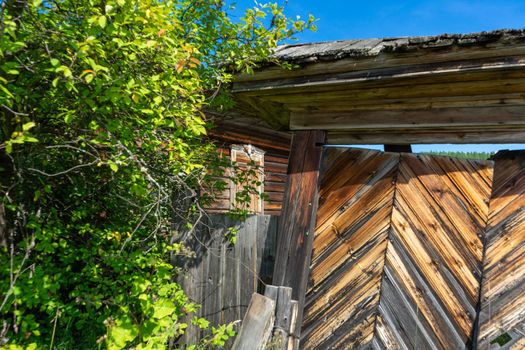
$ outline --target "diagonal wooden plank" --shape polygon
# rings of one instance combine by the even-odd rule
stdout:
[[[479,236],[488,217],[488,201],[490,193],[490,183],[487,178],[490,174],[490,163],[459,160],[446,157],[407,155],[403,154],[400,164],[392,218],[393,229],[390,234],[382,286],[376,335],[378,344],[395,344],[402,349],[462,349],[471,344],[481,275],[482,243]]]
[[[317,214],[317,226],[314,240],[309,285],[306,297],[301,343],[302,349],[344,349],[362,347],[372,341],[379,298],[380,286],[383,269],[394,194],[394,178],[400,155],[366,150],[350,149],[344,152],[329,149],[325,157],[324,170],[321,181],[319,208]]]
[[[488,208],[492,179],[492,163],[431,156],[402,155],[365,150],[332,150],[324,159],[317,221],[304,314],[301,346],[305,349],[463,349],[472,344],[472,334],[479,295],[483,250],[481,237],[488,219]],[[504,251],[506,258],[518,259],[510,248]],[[516,295],[512,302],[520,302],[521,298]]]

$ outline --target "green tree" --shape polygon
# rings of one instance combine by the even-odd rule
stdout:
[[[194,313],[197,306],[190,302],[173,278],[178,269],[169,262],[175,254],[189,254],[173,221],[182,223],[186,234],[190,234],[203,216],[201,188],[214,185],[209,180],[224,166],[213,145],[205,137],[211,122],[203,112],[207,108],[223,109],[230,105],[226,88],[234,71],[251,71],[257,62],[265,61],[277,43],[299,31],[313,27],[313,20],[289,20],[277,4],[255,5],[238,21],[232,21],[222,1],[218,0],[3,0],[0,16],[0,252],[0,345],[10,349],[62,348],[161,349],[176,342],[188,325],[181,321],[183,316]],[[230,325],[210,329],[209,336],[200,346],[220,346],[232,331]],[[194,326],[209,328],[206,320],[194,318]]]

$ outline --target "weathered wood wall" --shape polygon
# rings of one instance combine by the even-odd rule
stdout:
[[[487,219],[492,177],[491,162],[460,160],[444,157],[383,153],[375,151],[327,149],[325,156],[325,169],[321,184],[317,225],[302,335],[302,348],[307,349],[341,349],[371,347],[379,349],[463,349],[472,344],[481,275],[483,246],[481,240]]]
[[[481,300],[480,304],[478,350],[501,349],[525,349],[525,152],[499,152],[495,158],[493,191],[490,203],[489,218],[485,238],[486,244]]]
[[[433,156],[379,152],[367,150],[327,148],[322,156],[320,196],[301,334],[301,349],[352,349],[369,347],[375,349],[471,349],[483,350],[525,349],[525,172],[525,152],[498,153],[494,162],[465,160]],[[187,273],[181,282],[191,299],[203,306],[199,314],[216,324],[242,320],[253,292],[262,292],[264,284],[271,283],[274,267],[279,221],[286,218],[275,216],[252,216],[244,223],[235,222],[223,215],[213,215],[192,241],[196,256],[183,261]],[[234,247],[222,238],[228,227],[238,227],[237,243]],[[192,326],[183,341],[192,341],[206,335]]]
[[[253,215],[248,217],[246,221],[240,222],[231,219],[225,215],[216,214],[211,216],[206,224],[202,226],[190,240],[190,246],[196,253],[194,257],[184,257],[177,263],[185,269],[179,281],[190,299],[202,306],[199,312],[200,316],[205,317],[214,325],[242,320],[253,293],[258,291],[264,293],[264,285],[271,282],[272,275],[275,258],[275,247],[277,228],[279,217],[264,215]],[[180,341],[187,344],[199,339],[207,334],[194,327],[190,326],[185,338]],[[230,244],[224,237],[229,227],[237,228],[237,241],[235,245]]]

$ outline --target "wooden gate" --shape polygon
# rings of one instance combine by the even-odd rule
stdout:
[[[366,150],[328,148],[324,155],[316,230],[312,255],[309,284],[306,296],[301,343],[303,349],[345,349],[362,348],[385,349],[464,349],[476,347],[478,330],[480,349],[495,349],[492,344],[504,333],[512,339],[501,340],[506,348],[519,343],[519,328],[525,319],[524,265],[525,253],[524,240],[525,216],[521,209],[525,204],[525,167],[514,159],[496,168],[493,200],[489,208],[493,179],[493,162],[464,160],[436,156],[388,153]],[[514,274],[513,279],[502,276],[501,271]],[[480,290],[483,283],[483,295],[480,304]],[[507,289],[505,282],[513,282]]]

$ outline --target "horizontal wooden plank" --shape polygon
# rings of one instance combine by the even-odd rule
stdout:
[[[273,182],[265,181],[264,186],[265,193],[266,192],[284,192],[285,190],[285,183],[281,182]]]
[[[350,98],[337,101],[329,101],[291,102],[287,103],[287,108],[292,112],[300,113],[321,112],[333,113],[344,112],[348,112],[356,110],[376,111],[395,110],[421,110],[447,108],[486,107],[520,106],[525,104],[525,93],[519,92],[513,93],[487,94],[478,95],[454,96],[417,97],[405,98],[385,98],[363,99]]]
[[[284,193],[282,192],[265,192],[268,198],[268,201],[271,202],[277,202],[282,203],[284,197]]]
[[[436,109],[432,108],[417,110],[357,110],[345,112],[329,112],[321,111],[305,113],[290,113],[290,129],[295,130],[308,130],[312,129],[333,130],[350,130],[393,129],[403,129],[407,130],[425,128],[466,127],[487,127],[516,126],[525,127],[525,104],[519,106],[455,108]]]
[[[514,127],[516,128],[489,128],[486,130],[469,129],[465,130],[403,130],[378,130],[377,132],[335,131],[329,131],[327,134],[327,144],[337,145],[366,144],[444,144],[448,143],[457,144],[482,143],[507,144],[508,143],[525,143],[525,129]]]
[[[286,183],[287,181],[287,175],[286,173],[282,173],[270,172],[267,171],[265,174],[265,182],[273,182]]]
[[[352,57],[326,62],[318,62],[311,64],[303,64],[299,69],[289,70],[278,66],[268,67],[260,70],[255,74],[240,74],[235,77],[236,84],[244,83],[248,84],[256,81],[271,80],[287,78],[294,78],[325,74],[335,74],[353,71],[367,71],[395,67],[412,67],[415,72],[421,66],[427,65],[424,69],[430,72],[428,65],[434,65],[433,71],[445,66],[449,69],[482,66],[483,64],[504,65],[506,60],[510,57],[519,57],[525,54],[525,45],[517,43],[511,45],[498,44],[482,47],[464,47],[459,50],[424,50],[382,55],[381,60],[374,56],[369,59]]]
[[[266,173],[271,173],[286,174],[287,172],[287,163],[280,163],[270,162],[266,162],[264,167]]]
[[[389,84],[383,83],[379,84],[375,83],[357,84],[347,86],[343,85],[336,88],[310,89],[285,93],[280,92],[274,95],[259,97],[263,101],[279,103],[285,105],[289,103],[298,103],[311,104],[347,101],[350,106],[354,100],[377,99],[405,99],[429,97],[468,96],[477,95],[477,96],[512,93],[523,93],[525,82],[525,72],[522,72],[518,78],[507,78],[497,77],[472,81],[448,81],[438,82],[433,80],[428,82],[412,81],[396,81]],[[242,95],[237,98],[242,99]]]
[[[281,155],[269,153],[265,153],[265,158],[264,156],[265,163],[274,163],[287,164],[288,162],[288,156]]]
[[[450,81],[456,77],[464,77],[468,79],[475,79],[481,76],[499,75],[503,72],[516,71],[525,67],[525,56],[516,56],[503,59],[490,60],[480,60],[476,62],[464,62],[461,66],[457,61],[434,64],[417,64],[410,66],[392,67],[394,68],[383,67],[374,70],[362,71],[351,70],[346,72],[321,74],[311,77],[305,75],[292,78],[283,77],[273,80],[266,81],[234,84],[234,92],[255,93],[259,95],[277,90],[292,90],[358,83],[379,81],[383,84],[394,80],[409,79],[431,79],[437,81],[441,79]]]

